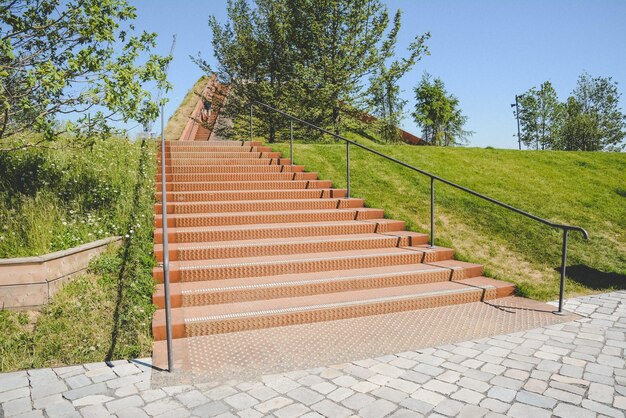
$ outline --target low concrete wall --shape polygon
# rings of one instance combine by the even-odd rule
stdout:
[[[39,256],[4,259],[0,259],[0,309],[35,309],[49,302],[50,298],[72,277],[86,270],[89,262],[94,256],[103,252],[109,244],[120,241],[121,237],[111,237],[86,244],[70,249]]]

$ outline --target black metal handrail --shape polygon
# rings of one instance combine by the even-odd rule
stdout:
[[[541,223],[563,231],[562,250],[560,274],[560,282],[559,305],[557,313],[561,314],[563,310],[564,288],[566,268],[568,237],[569,231],[579,231],[585,239],[589,239],[589,235],[585,228],[552,222],[510,205],[433,174],[375,150],[308,122],[295,116],[259,101],[254,101],[250,106],[250,140],[253,140],[253,106],[256,104],[290,118],[290,160],[293,165],[293,120],[329,135],[346,143],[346,167],[347,197],[350,198],[350,144],[358,147],[430,178],[430,236],[429,241],[430,247],[434,246],[435,239],[434,216],[435,190],[435,180],[455,188]]]

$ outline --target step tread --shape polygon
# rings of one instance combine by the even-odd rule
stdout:
[[[193,217],[191,218],[208,217],[229,217],[257,215],[261,216],[268,215],[280,214],[282,213],[296,215],[300,214],[304,215],[309,214],[316,214],[320,213],[320,209],[310,210],[304,210],[300,209],[298,210],[288,210],[266,211],[233,212],[220,212],[189,214],[168,214],[167,218],[173,219],[180,218],[186,218]],[[382,211],[382,209],[372,208],[343,208],[341,209],[325,209],[323,213],[353,213],[358,212],[373,213]],[[156,218],[160,218],[163,216],[159,214],[154,216]]]
[[[324,281],[343,280],[353,278],[368,278],[419,273],[432,271],[451,270],[432,263],[421,263],[417,264],[409,264],[342,270],[333,270],[307,273],[289,274],[284,274],[272,276],[262,276],[232,279],[171,283],[171,293],[192,293],[215,292],[227,290],[233,290],[244,287],[252,289],[289,284],[304,284],[314,281]],[[456,268],[466,268],[480,265],[470,263],[466,264],[453,260],[457,263]],[[157,284],[155,295],[162,296],[164,292],[164,284]]]
[[[306,222],[282,223],[261,224],[241,225],[208,226],[204,227],[168,227],[168,233],[182,232],[207,231],[232,230],[270,229],[298,228],[303,227],[341,226],[366,223],[370,224],[381,223],[397,223],[402,221],[381,218],[381,219],[343,221]],[[161,228],[156,228],[155,231],[161,231]]]
[[[236,247],[266,245],[299,244],[299,243],[320,242],[345,241],[361,240],[386,239],[402,236],[422,237],[427,235],[409,231],[400,231],[403,232],[409,232],[408,234],[396,235],[393,233],[373,233],[340,235],[311,236],[284,238],[269,238],[249,240],[220,241],[208,242],[180,243],[170,244],[170,250],[179,250],[201,248],[211,248]],[[162,244],[156,244],[155,249],[162,249]]]
[[[209,268],[217,268],[225,266],[242,265],[250,265],[279,264],[293,262],[307,262],[317,260],[340,259],[345,258],[374,257],[379,256],[400,254],[409,254],[418,251],[429,251],[428,246],[417,246],[413,247],[397,247],[359,250],[338,251],[330,253],[314,253],[292,254],[273,256],[265,256],[236,258],[201,260],[196,260],[176,261],[170,262],[170,269],[187,270]],[[444,247],[437,247],[440,249]]]
[[[235,303],[174,308],[172,312],[174,321],[193,322],[216,321],[241,317],[248,317],[272,315],[293,311],[327,309],[340,305],[372,304],[391,299],[408,299],[452,293],[481,292],[486,287],[498,287],[510,285],[507,283],[484,277],[455,281],[449,281],[414,285],[382,288],[358,290],[318,295],[276,299],[251,301]],[[158,310],[155,315],[155,321],[157,325],[164,322],[164,310]]]

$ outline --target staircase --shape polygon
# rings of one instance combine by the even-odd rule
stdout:
[[[484,277],[482,265],[453,260],[453,249],[428,246],[428,235],[405,230],[403,221],[385,219],[383,209],[365,208],[363,199],[346,198],[346,190],[333,188],[330,181],[318,179],[318,174],[309,172],[258,142],[226,141],[175,141],[166,143],[167,208],[158,203],[155,208],[155,254],[160,263],[163,259],[162,212],[167,209],[170,266],[173,337],[179,338],[333,320],[481,301],[512,295],[514,285]],[[157,285],[153,300],[158,307],[153,320],[153,334],[156,341],[166,339],[162,267],[156,267],[153,272]],[[157,179],[157,201],[161,201],[160,164]]]

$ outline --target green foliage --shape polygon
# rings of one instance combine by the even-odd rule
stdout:
[[[96,139],[108,137],[113,130],[111,122],[115,120],[134,120],[146,124],[158,116],[158,108],[149,91],[144,89],[145,83],[154,82],[160,89],[168,86],[164,70],[171,57],[164,57],[151,53],[156,44],[156,33],[135,33],[132,22],[136,17],[136,10],[124,0],[23,0],[6,2],[0,9],[0,71],[2,82],[0,93],[0,149],[11,150],[47,143],[65,133],[77,141],[91,143]],[[20,134],[32,131],[42,134],[34,144]],[[69,114],[78,114],[76,120],[61,125],[57,119]]]
[[[140,147],[125,139],[112,138],[106,141],[98,141],[90,148],[85,149],[70,147],[68,143],[60,140],[56,142],[59,149],[31,147],[8,153],[0,153],[0,170],[3,174],[0,178],[0,257],[11,257],[41,255],[52,251],[61,250],[109,236],[130,234],[125,223],[133,209],[132,195],[137,171],[131,168],[137,166],[141,153]],[[151,223],[140,219],[137,223],[149,229]]]
[[[401,134],[398,128],[404,115],[404,107],[407,101],[400,98],[400,89],[398,85],[399,80],[409,71],[422,56],[428,54],[428,50],[425,44],[430,35],[428,33],[423,36],[416,38],[409,48],[410,53],[409,58],[397,59],[388,64],[387,61],[395,56],[395,46],[400,26],[401,13],[398,9],[394,19],[394,24],[384,43],[385,45],[382,49],[384,54],[370,79],[370,85],[367,91],[367,103],[371,114],[378,118],[376,125],[379,136],[386,142],[396,143],[401,141]]]
[[[556,94],[550,82],[543,83],[538,91],[534,86],[520,98],[519,116],[521,128],[521,140],[529,147],[534,144],[536,149],[546,149],[590,151],[619,151],[623,149],[626,136],[626,116],[619,107],[620,94],[614,81],[609,77],[592,77],[584,72],[579,78],[576,88],[564,103],[559,103]]]
[[[519,114],[521,141],[528,147],[534,146],[536,150],[545,149],[558,148],[559,136],[563,121],[563,107],[558,100],[557,94],[550,82],[547,81],[541,84],[539,90],[533,87],[519,98]]]
[[[21,312],[0,311],[0,372],[28,368],[51,367],[124,358],[129,359],[150,355],[152,347],[151,320],[154,310],[151,299],[153,291],[152,269],[155,264],[153,256],[153,231],[151,227],[153,220],[155,157],[156,148],[151,142],[136,146],[141,156],[131,165],[125,165],[125,170],[133,172],[129,180],[133,193],[120,196],[127,199],[132,209],[124,220],[124,229],[132,231],[120,246],[113,246],[105,253],[91,262],[89,273],[71,280],[54,296],[50,304],[44,307],[39,315],[28,316]]]
[[[619,153],[595,153],[548,151],[527,151],[447,147],[417,147],[405,145],[380,145],[357,135],[349,135],[350,138],[403,161],[550,220],[584,227],[590,232],[591,240],[586,242],[576,233],[570,234],[566,290],[568,296],[626,288],[626,234],[625,175],[626,155]],[[510,281],[518,285],[520,294],[537,299],[548,300],[558,297],[560,256],[562,234],[558,231],[436,182],[436,232],[438,245],[448,245],[455,249],[459,258],[485,265],[492,277]],[[409,228],[421,232],[429,232],[429,215],[430,183],[428,178],[352,146],[351,157],[351,191],[353,196],[365,198],[368,207],[384,208],[387,217],[406,221]],[[297,163],[306,165],[307,170],[320,172],[321,178],[332,179],[334,187],[345,187],[345,146],[340,144],[298,144],[294,146]],[[274,147],[287,153],[288,144],[278,144]]]
[[[229,21],[222,25],[212,16],[209,21],[215,57],[219,61],[218,75],[231,85],[231,93],[226,112],[234,119],[248,114],[249,102],[257,100],[292,111],[315,124],[338,131],[344,126],[341,117],[342,106],[351,107],[362,102],[367,92],[363,84],[371,75],[376,83],[385,83],[379,96],[392,102],[391,116],[397,117],[398,105],[396,82],[426,50],[424,44],[428,36],[416,37],[410,48],[410,57],[387,65],[392,56],[400,23],[400,13],[396,14],[396,19],[391,26],[387,8],[380,0],[324,0],[320,1],[302,0],[256,0],[252,8],[246,0],[229,0],[228,9]],[[258,123],[257,128],[269,132],[269,140],[273,142],[279,129],[285,126],[285,120],[257,106]],[[213,70],[199,58],[199,65],[208,73]]]
[[[467,137],[474,133],[463,129],[468,117],[463,115],[459,105],[459,100],[454,96],[446,91],[443,81],[439,77],[432,80],[429,74],[425,73],[420,82],[414,89],[416,101],[415,111],[413,115],[415,121],[422,129],[423,139],[427,144],[445,146],[462,144],[467,142]]]

